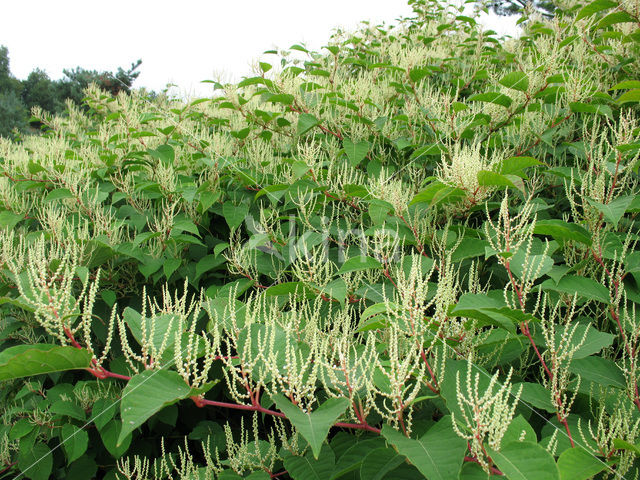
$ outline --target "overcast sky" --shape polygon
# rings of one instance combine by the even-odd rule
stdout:
[[[138,58],[142,58],[141,74],[134,85],[161,91],[168,83],[178,84],[181,94],[207,95],[211,87],[199,82],[224,73],[227,80],[237,80],[251,72],[250,64],[265,51],[275,47],[287,48],[296,43],[304,43],[314,51],[326,44],[333,28],[340,27],[353,30],[362,19],[377,23],[392,23],[401,16],[410,16],[412,12],[405,0],[234,0],[230,1],[208,0],[110,0],[106,2],[91,0],[35,0],[25,1],[3,0],[0,12],[0,45],[8,46],[11,72],[22,80],[35,68],[44,69],[52,79],[62,78],[62,69],[80,66],[87,69],[114,71],[120,66],[126,69]],[[487,25],[500,33],[516,34],[515,18],[492,17],[482,20]]]

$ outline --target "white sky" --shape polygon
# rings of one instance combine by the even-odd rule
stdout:
[[[35,68],[44,69],[52,79],[62,78],[62,69],[80,66],[87,69],[115,71],[120,66],[126,69],[138,58],[142,58],[141,73],[133,86],[161,90],[169,83],[177,84],[181,94],[206,95],[212,87],[199,82],[224,73],[227,80],[236,80],[251,73],[250,64],[266,50],[276,47],[287,48],[296,43],[305,43],[308,48],[317,50],[327,43],[332,30],[336,27],[352,30],[363,20],[392,23],[400,16],[410,16],[412,12],[405,0],[228,0],[111,0],[104,2],[93,0],[3,0],[0,18],[0,45],[8,46],[11,72],[22,80]],[[497,17],[493,15],[481,22],[500,33],[516,34],[515,17]]]

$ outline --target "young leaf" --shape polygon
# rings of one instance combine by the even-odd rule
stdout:
[[[35,344],[31,345],[20,345],[8,348],[0,352],[0,381],[9,380],[29,376],[76,369],[82,369],[90,367],[92,355],[85,349],[80,349],[70,346],[61,346],[46,344]]]
[[[345,411],[349,405],[349,401],[345,398],[330,398],[314,411],[309,413],[305,413],[279,393],[271,397],[275,402],[277,407],[283,412],[299,432],[310,444],[315,458],[318,460],[322,446],[328,434],[330,428]]]
[[[467,442],[454,432],[450,416],[445,416],[420,439],[410,439],[387,424],[382,428],[382,434],[396,449],[400,454],[405,456],[428,480],[457,480],[467,446]]]
[[[125,438],[138,427],[142,425],[147,419],[165,407],[173,404],[190,395],[191,390],[182,377],[176,371],[162,370],[145,370],[130,379],[123,391],[121,405],[122,429],[118,437],[117,446],[120,446]]]

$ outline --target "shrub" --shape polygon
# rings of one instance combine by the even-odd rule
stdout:
[[[634,3],[600,0],[584,5],[562,2],[551,20],[523,16],[523,36],[502,40],[450,5],[413,0],[414,16],[393,27],[365,25],[353,34],[337,34],[320,53],[296,44],[237,84],[212,83],[221,95],[189,102],[87,89],[85,109],[71,106],[65,118],[34,112],[48,132],[16,142],[0,139],[0,280],[2,317],[0,458],[6,474],[36,478],[294,478],[417,478],[466,479],[500,475],[513,479],[637,477],[640,428],[638,286],[637,173],[639,153],[638,8]]]

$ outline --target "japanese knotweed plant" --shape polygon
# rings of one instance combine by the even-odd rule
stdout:
[[[41,133],[0,142],[0,476],[43,478],[418,478],[467,479],[492,475],[515,479],[636,478],[638,473],[640,265],[638,215],[640,29],[637,2],[600,0],[556,2],[553,19],[522,11],[518,37],[504,39],[485,29],[461,6],[429,0],[410,0],[413,15],[392,25],[365,24],[351,32],[337,31],[319,52],[300,44],[267,52],[240,82],[214,80],[212,97],[188,100],[136,91],[112,95],[90,85],[83,105],[67,104],[67,114],[55,117],[37,107],[32,113],[44,127]]]

